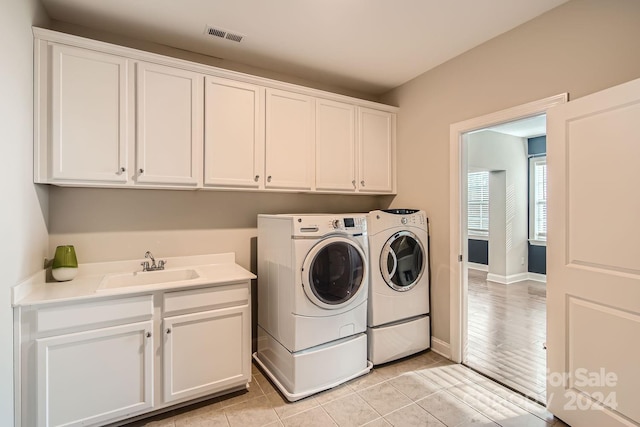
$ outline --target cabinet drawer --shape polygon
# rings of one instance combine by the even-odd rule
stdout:
[[[105,300],[93,301],[82,303],[56,306],[38,309],[36,315],[37,332],[45,332],[76,327],[86,327],[104,323],[110,323],[120,321],[131,321],[135,319],[143,320],[151,318],[153,314],[153,295],[143,295],[143,296]]]
[[[172,292],[168,292],[164,294],[164,315],[179,312],[199,310],[221,307],[247,304],[249,297],[249,286],[248,282],[238,284],[217,286]]]

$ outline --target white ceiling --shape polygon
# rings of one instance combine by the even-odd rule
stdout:
[[[561,0],[265,0],[41,0],[52,19],[201,53],[245,64],[375,95],[396,87],[442,63],[567,1]],[[206,25],[217,27],[246,36],[240,43],[204,35]]]
[[[523,138],[528,138],[537,136],[546,135],[546,114],[527,118],[505,123],[484,129],[482,130],[488,130]]]

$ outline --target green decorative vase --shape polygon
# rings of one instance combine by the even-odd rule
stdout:
[[[58,281],[69,281],[76,277],[78,270],[78,265],[75,250],[73,245],[65,245],[63,246],[57,246],[52,266],[52,276]]]

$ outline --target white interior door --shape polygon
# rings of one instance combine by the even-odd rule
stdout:
[[[573,426],[638,426],[640,422],[640,307],[640,229],[637,222],[640,217],[640,167],[640,79],[549,109],[548,114],[548,198],[549,202],[548,233],[547,307],[548,363],[547,397],[549,411]]]

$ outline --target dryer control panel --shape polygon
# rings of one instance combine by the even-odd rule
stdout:
[[[401,216],[400,220],[400,224],[405,225],[423,227],[426,225],[426,217],[423,211],[418,213],[410,214],[412,215]]]
[[[401,230],[413,227],[429,231],[428,219],[425,212],[421,210],[409,209],[397,209],[393,210],[379,210],[371,211],[367,218],[367,223],[369,235],[376,234],[387,230],[396,229]]]

